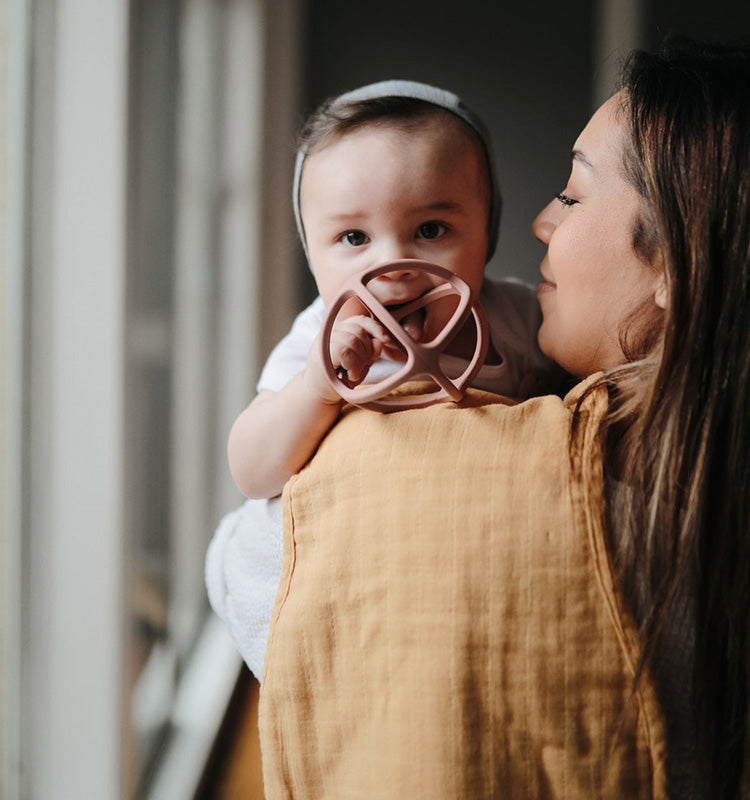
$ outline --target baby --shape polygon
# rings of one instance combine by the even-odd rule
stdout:
[[[309,460],[323,437],[339,417],[343,402],[327,380],[317,342],[326,310],[348,278],[366,268],[401,259],[420,259],[445,267],[465,281],[480,300],[488,319],[490,344],[485,362],[472,382],[473,387],[517,397],[525,375],[557,375],[556,369],[541,353],[535,340],[541,317],[533,289],[515,281],[493,281],[484,277],[484,266],[495,250],[501,205],[489,136],[483,124],[453,93],[407,81],[388,81],[367,86],[328,101],[314,113],[303,130],[296,163],[293,197],[298,230],[320,294],[273,351],[261,375],[256,398],[240,415],[231,430],[228,448],[230,469],[240,491],[253,499],[223,520],[208,551],[206,579],[213,610],[225,621],[250,669],[260,678],[270,617],[281,569],[281,520],[278,496],[287,480]],[[353,298],[343,307],[330,336],[330,363],[346,372],[351,382],[380,380],[400,368],[403,357],[386,330]],[[372,279],[367,288],[387,307],[417,299],[436,284],[436,277],[406,267]],[[470,318],[441,356],[441,369],[457,375],[475,353],[475,327]],[[447,321],[445,307],[435,303],[401,321],[404,328],[415,341],[430,341]]]

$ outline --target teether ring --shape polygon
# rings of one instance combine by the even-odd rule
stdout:
[[[423,407],[447,400],[458,401],[485,361],[488,345],[487,323],[481,305],[473,298],[468,284],[449,270],[429,262],[413,259],[405,259],[368,269],[350,279],[343,287],[329,309],[323,324],[320,340],[322,361],[331,386],[347,402],[361,407],[382,411]],[[330,339],[333,326],[344,303],[352,297],[357,297],[370,313],[406,351],[406,361],[397,372],[377,383],[365,386],[355,386],[335,369],[330,357]],[[373,278],[403,269],[425,271],[444,281],[420,297],[390,312],[366,286]],[[451,294],[458,297],[458,305],[442,330],[433,340],[424,343],[413,340],[401,326],[400,321],[416,310]],[[446,375],[439,362],[442,353],[472,314],[475,323],[477,339],[475,351],[465,371],[455,379]],[[441,388],[431,393],[387,398],[388,394],[401,384],[420,377],[429,377]]]

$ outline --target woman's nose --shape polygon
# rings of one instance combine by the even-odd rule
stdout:
[[[557,226],[557,219],[555,213],[557,201],[553,200],[537,215],[532,224],[532,231],[534,236],[544,244],[548,244],[552,234]]]

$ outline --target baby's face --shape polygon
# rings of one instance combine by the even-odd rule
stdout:
[[[372,126],[356,129],[311,154],[305,161],[300,190],[300,207],[311,265],[324,304],[330,305],[347,279],[365,269],[399,259],[421,259],[443,266],[462,278],[477,295],[482,283],[488,239],[489,184],[485,157],[480,144],[457,118],[454,125],[437,119],[414,131]],[[403,303],[420,296],[437,283],[435,277],[406,270],[376,278],[367,286],[384,305]],[[431,338],[443,326],[440,319],[429,320],[425,338]],[[354,303],[350,305],[346,313],[361,313]],[[428,310],[428,317],[442,314]]]

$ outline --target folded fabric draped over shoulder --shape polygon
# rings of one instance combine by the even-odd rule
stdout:
[[[581,385],[564,400],[549,396],[515,404],[497,396],[471,390],[462,402],[388,414],[352,409],[331,431],[310,463],[287,486],[284,493],[284,564],[270,632],[260,703],[260,726],[266,798],[368,798],[587,798],[666,798],[664,724],[649,675],[633,684],[638,655],[637,636],[614,585],[603,525],[602,461],[598,429],[608,401],[603,388],[588,392],[580,406]]]

